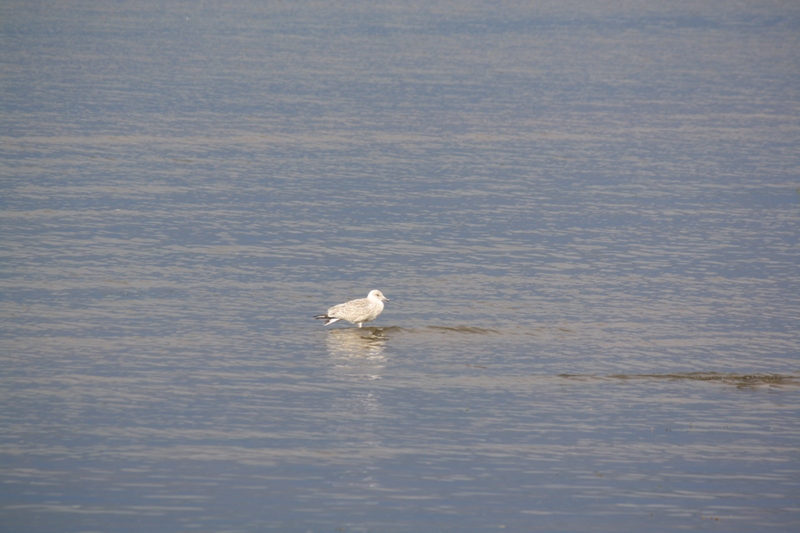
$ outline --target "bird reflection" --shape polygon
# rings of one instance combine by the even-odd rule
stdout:
[[[387,358],[384,353],[389,337],[387,330],[392,328],[365,327],[330,330],[326,336],[327,347],[331,361],[332,382],[340,387],[327,411],[329,419],[336,420],[337,441],[347,450],[358,450],[360,469],[351,469],[348,475],[339,477],[339,483],[372,491],[383,489],[371,473],[378,468],[375,463],[385,449],[385,421],[388,416],[381,400],[383,388],[379,382],[387,364]]]
[[[351,359],[356,358],[369,359],[374,362],[386,359],[383,354],[388,338],[383,328],[368,327],[359,329],[354,328],[331,330],[327,337],[327,345],[330,356],[336,358],[346,358]]]

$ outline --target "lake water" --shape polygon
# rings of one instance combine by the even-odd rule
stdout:
[[[163,2],[5,2],[0,8],[0,202],[0,349],[0,532],[135,532],[796,531],[800,523],[800,6],[793,2],[653,1]],[[339,323],[326,328],[311,316],[378,288],[391,300],[380,317],[362,329]]]

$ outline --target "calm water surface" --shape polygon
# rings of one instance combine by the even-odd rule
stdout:
[[[800,8],[789,2],[342,2],[6,2],[0,9],[0,255],[0,532],[172,531],[795,531],[800,524],[800,150]],[[310,317],[377,287],[392,300],[371,327],[323,326]]]

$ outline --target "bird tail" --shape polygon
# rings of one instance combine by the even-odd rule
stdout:
[[[324,325],[326,326],[339,320],[341,319],[337,318],[330,317],[326,315],[317,315],[312,318],[319,319],[324,319],[325,321]]]

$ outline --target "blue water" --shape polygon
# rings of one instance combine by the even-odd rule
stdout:
[[[11,2],[0,8],[0,508],[0,532],[177,531],[795,531],[800,523],[800,245],[800,55],[800,6],[758,2],[349,2],[84,2]],[[323,326],[311,316],[378,288],[392,301],[369,327]]]

